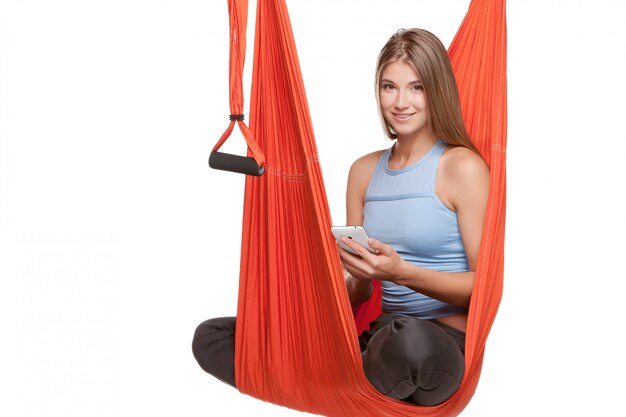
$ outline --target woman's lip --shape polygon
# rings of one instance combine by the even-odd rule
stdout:
[[[392,113],[395,119],[402,121],[407,120],[415,114],[416,113]]]

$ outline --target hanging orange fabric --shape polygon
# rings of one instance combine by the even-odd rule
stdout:
[[[470,136],[490,167],[490,192],[469,315],[466,342],[466,371],[460,390],[448,401],[433,407],[415,406],[385,397],[370,386],[363,372],[357,337],[357,327],[361,330],[377,311],[378,305],[363,306],[356,311],[356,324],[348,301],[336,244],[330,232],[331,222],[301,73],[285,0],[258,0],[250,117],[250,129],[266,158],[265,173],[260,177],[246,177],[235,361],[236,384],[240,391],[264,400],[307,412],[331,416],[457,416],[468,403],[478,383],[486,340],[500,302],[502,290],[505,203],[506,83],[506,45],[505,0],[473,0],[449,51],[458,81],[464,117]],[[229,1],[229,11],[240,19],[247,15],[247,0]],[[241,47],[245,35],[245,23],[238,22],[235,37]]]

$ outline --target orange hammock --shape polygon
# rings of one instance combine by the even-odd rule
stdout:
[[[261,176],[246,178],[235,362],[237,387],[242,392],[269,402],[312,413],[330,416],[454,416],[459,414],[471,399],[479,379],[486,339],[496,314],[502,292],[505,195],[506,95],[506,41],[505,0],[473,0],[449,51],[458,82],[466,126],[476,146],[490,167],[490,191],[466,335],[465,374],[461,387],[453,397],[440,405],[428,407],[412,405],[385,397],[369,385],[363,371],[356,335],[378,314],[380,303],[376,299],[352,312],[348,300],[336,244],[330,232],[331,222],[303,83],[285,0],[258,0],[249,132],[242,119],[243,99],[241,78],[244,59],[247,6],[247,0],[228,0],[231,23],[230,81],[231,91],[231,124],[214,149],[212,165],[231,164],[232,169]],[[227,156],[216,152],[232,130],[237,121],[249,145],[248,157]]]

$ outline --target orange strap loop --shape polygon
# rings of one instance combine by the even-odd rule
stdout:
[[[230,23],[229,80],[230,94],[230,123],[212,150],[212,154],[217,152],[230,136],[234,128],[235,123],[237,123],[247,144],[249,152],[252,156],[259,168],[263,168],[265,164],[265,158],[264,154],[257,143],[248,127],[244,122],[243,109],[243,70],[245,61],[246,45],[246,34],[248,7],[247,0],[229,0],[228,4]]]

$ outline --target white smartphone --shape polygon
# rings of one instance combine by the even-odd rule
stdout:
[[[341,241],[341,237],[345,236],[351,239],[359,244],[363,246],[372,253],[376,254],[377,251],[368,246],[368,237],[365,231],[362,226],[332,226],[331,231],[341,248],[342,248],[356,255],[357,253],[352,249],[346,245]]]

